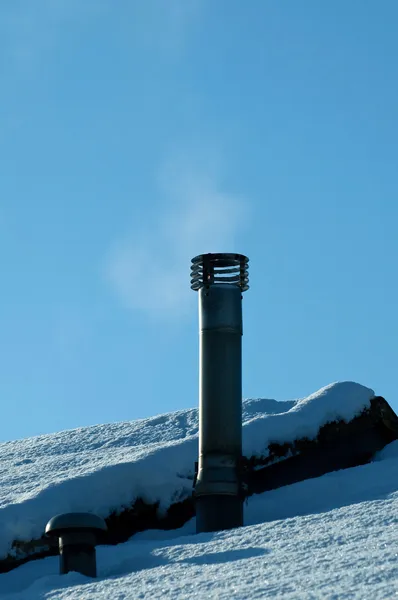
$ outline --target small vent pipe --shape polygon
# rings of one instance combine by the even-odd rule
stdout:
[[[96,577],[97,573],[96,562],[96,552],[95,547],[98,541],[107,529],[105,521],[100,517],[91,513],[66,513],[54,516],[47,524],[45,531],[46,536],[56,538],[58,538],[59,543],[60,565],[60,574],[66,574],[72,571],[78,572],[89,577]]]
[[[194,492],[196,511],[197,533],[223,530],[243,526],[243,507],[242,484],[240,471],[242,448],[242,293],[248,289],[248,258],[242,254],[219,253],[201,255],[192,259],[191,272],[191,288],[199,293],[199,338],[200,342],[199,385],[199,460]]]

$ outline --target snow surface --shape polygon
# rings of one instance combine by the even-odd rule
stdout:
[[[142,420],[80,429],[0,444],[0,558],[11,552],[13,540],[29,541],[40,537],[49,519],[56,514],[73,511],[89,511],[105,517],[130,505],[139,496],[151,503],[160,501],[160,511],[165,511],[172,503],[187,497],[192,493],[193,470],[198,450],[198,409],[190,409]],[[321,425],[339,418],[350,419],[362,410],[374,395],[373,390],[352,382],[330,384],[307,398],[288,402],[277,402],[273,400],[251,400],[243,402],[243,451],[246,456],[267,454],[268,444],[272,441],[288,442],[304,436],[315,437]]]
[[[395,453],[388,459],[394,443],[386,450],[386,456],[371,464],[330,474],[282,488],[251,498],[245,509],[246,527],[219,533],[194,535],[194,519],[178,531],[168,532],[151,531],[136,535],[127,543],[118,546],[97,547],[98,578],[94,581],[79,574],[58,575],[58,558],[54,557],[32,562],[0,576],[1,600],[102,600],[204,598],[230,599],[282,598],[291,599],[391,599],[398,595],[398,461]]]
[[[398,597],[398,441],[378,453],[373,463],[291,485],[250,498],[245,508],[245,527],[227,532],[195,535],[194,519],[177,531],[148,531],[135,535],[125,545],[97,547],[98,579],[92,580],[78,574],[58,575],[58,557],[34,561],[0,576],[0,596],[2,600],[73,599],[184,598],[350,598],[373,599]],[[0,489],[0,549],[3,557],[14,539],[28,540],[40,536],[48,519],[56,513],[72,510],[90,510],[106,516],[111,509],[129,505],[136,496],[162,501],[163,508],[192,491],[192,467],[197,454],[197,410],[188,410],[134,422],[93,427],[1,444]],[[345,382],[331,385],[304,399],[282,403],[271,400],[244,401],[244,447],[247,454],[263,454],[270,441],[289,441],[302,436],[314,437],[322,424],[337,418],[350,419],[367,405],[374,392],[355,383]]]

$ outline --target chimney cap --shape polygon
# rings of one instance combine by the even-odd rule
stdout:
[[[196,256],[191,261],[191,289],[197,291],[203,287],[216,284],[221,284],[234,285],[240,287],[243,292],[249,290],[249,284],[248,267],[249,259],[245,255],[234,253],[209,253]]]
[[[57,515],[50,519],[46,526],[45,533],[48,536],[58,536],[64,532],[79,531],[90,531],[94,532],[99,531],[106,531],[107,527],[104,519],[92,513],[76,512],[74,513],[66,513]]]

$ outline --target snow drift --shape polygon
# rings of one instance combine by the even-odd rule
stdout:
[[[390,599],[398,593],[398,569],[396,535],[398,507],[398,449],[396,440],[379,452],[371,463],[304,481],[249,498],[245,510],[245,527],[219,533],[192,535],[195,530],[194,518],[177,531],[144,531],[125,544],[97,547],[98,579],[92,580],[76,573],[59,576],[58,558],[53,557],[31,562],[0,576],[1,600],[71,600],[184,598],[189,597],[226,599],[283,598],[289,599],[332,598],[369,600]],[[1,445],[4,461],[1,482],[2,504],[1,521],[4,533],[8,515],[14,534],[19,523],[22,537],[28,530],[28,515],[45,520],[56,512],[49,502],[52,486],[64,488],[65,503],[74,507],[79,494],[68,496],[78,485],[79,478],[90,480],[97,471],[104,474],[118,464],[124,452],[133,457],[132,465],[141,461],[153,466],[154,456],[181,443],[182,450],[197,433],[197,411],[183,411],[142,421],[83,429]],[[267,428],[276,415],[287,415],[300,404],[308,406],[307,400],[284,403],[262,400],[244,402],[245,440],[256,448],[255,439],[250,439],[250,422],[261,420]],[[344,408],[348,419],[368,405],[370,391],[353,384],[340,384],[324,389],[319,396],[325,398],[339,390],[347,396]],[[104,500],[92,495],[81,500],[94,508]],[[350,407],[349,390],[357,392],[364,392]],[[264,430],[264,449],[270,432]],[[154,471],[152,483],[156,484],[159,473]],[[19,486],[25,477],[26,491]],[[119,481],[122,492],[127,482]],[[68,486],[68,472],[72,479]]]
[[[0,469],[0,558],[8,555],[17,557],[18,552],[12,542],[39,539],[49,518],[58,513],[73,511],[89,511],[105,517],[131,506],[138,497],[149,503],[158,503],[159,511],[165,511],[170,505],[191,495],[194,464],[197,457],[198,414],[196,408],[137,421],[92,427],[0,444],[2,459]],[[288,402],[277,402],[273,400],[248,400],[243,402],[243,451],[246,456],[267,456],[269,443],[292,441],[298,437],[314,438],[322,425],[337,419],[350,420],[367,406],[374,395],[373,390],[352,382],[334,383],[305,398]]]

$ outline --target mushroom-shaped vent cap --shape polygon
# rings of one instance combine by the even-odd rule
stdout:
[[[53,535],[58,535],[63,532],[67,532],[83,530],[90,531],[106,531],[107,527],[103,518],[91,513],[67,513],[54,516],[47,524],[45,531],[46,535],[50,536]]]

